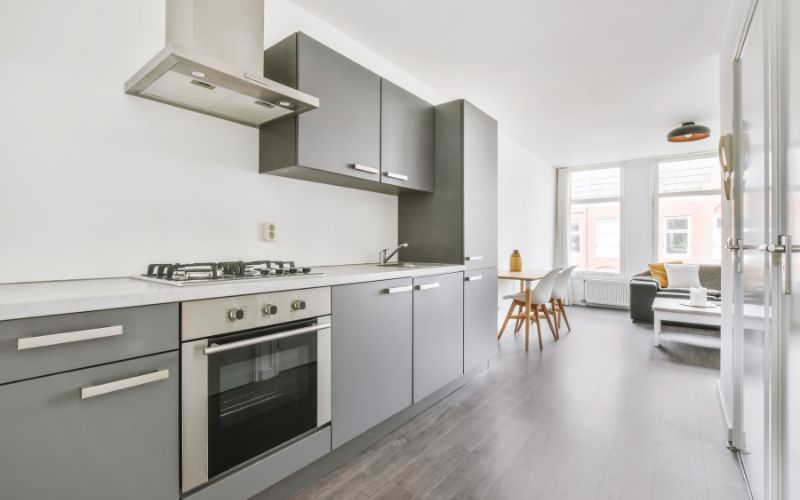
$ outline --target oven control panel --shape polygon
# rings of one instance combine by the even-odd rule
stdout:
[[[331,294],[330,287],[315,288],[228,297],[185,302],[181,303],[181,340],[186,341],[299,320],[329,315],[331,311]]]

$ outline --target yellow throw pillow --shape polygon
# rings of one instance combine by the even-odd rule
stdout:
[[[661,262],[653,264],[648,264],[649,271],[652,277],[660,282],[662,288],[668,288],[668,283],[666,271],[664,264],[683,264],[683,261],[669,261],[665,262]]]

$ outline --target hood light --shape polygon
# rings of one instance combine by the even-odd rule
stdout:
[[[285,108],[292,108],[293,106],[294,105],[290,102],[285,100],[282,100],[277,103],[277,104]]]
[[[190,74],[196,78],[205,78],[207,75],[203,72],[195,70],[195,71],[190,72],[192,73]]]

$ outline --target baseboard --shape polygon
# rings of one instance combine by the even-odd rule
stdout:
[[[417,403],[405,409],[350,441],[337,448],[330,453],[268,488],[255,496],[250,500],[282,500],[289,498],[301,489],[334,470],[353,458],[362,451],[371,446],[438,402],[463,386],[476,376],[486,370],[489,362],[472,369],[455,380]]]

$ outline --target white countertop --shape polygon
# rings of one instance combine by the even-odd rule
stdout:
[[[255,280],[234,281],[176,286],[150,282],[129,277],[7,284],[0,284],[0,321],[14,319],[174,302],[178,302],[220,297],[327,286],[401,278],[409,278],[462,271],[466,268],[462,265],[444,264],[418,264],[414,267],[403,267],[379,266],[375,264],[360,264],[322,267],[314,267],[312,271],[326,273],[321,275],[278,277]]]

